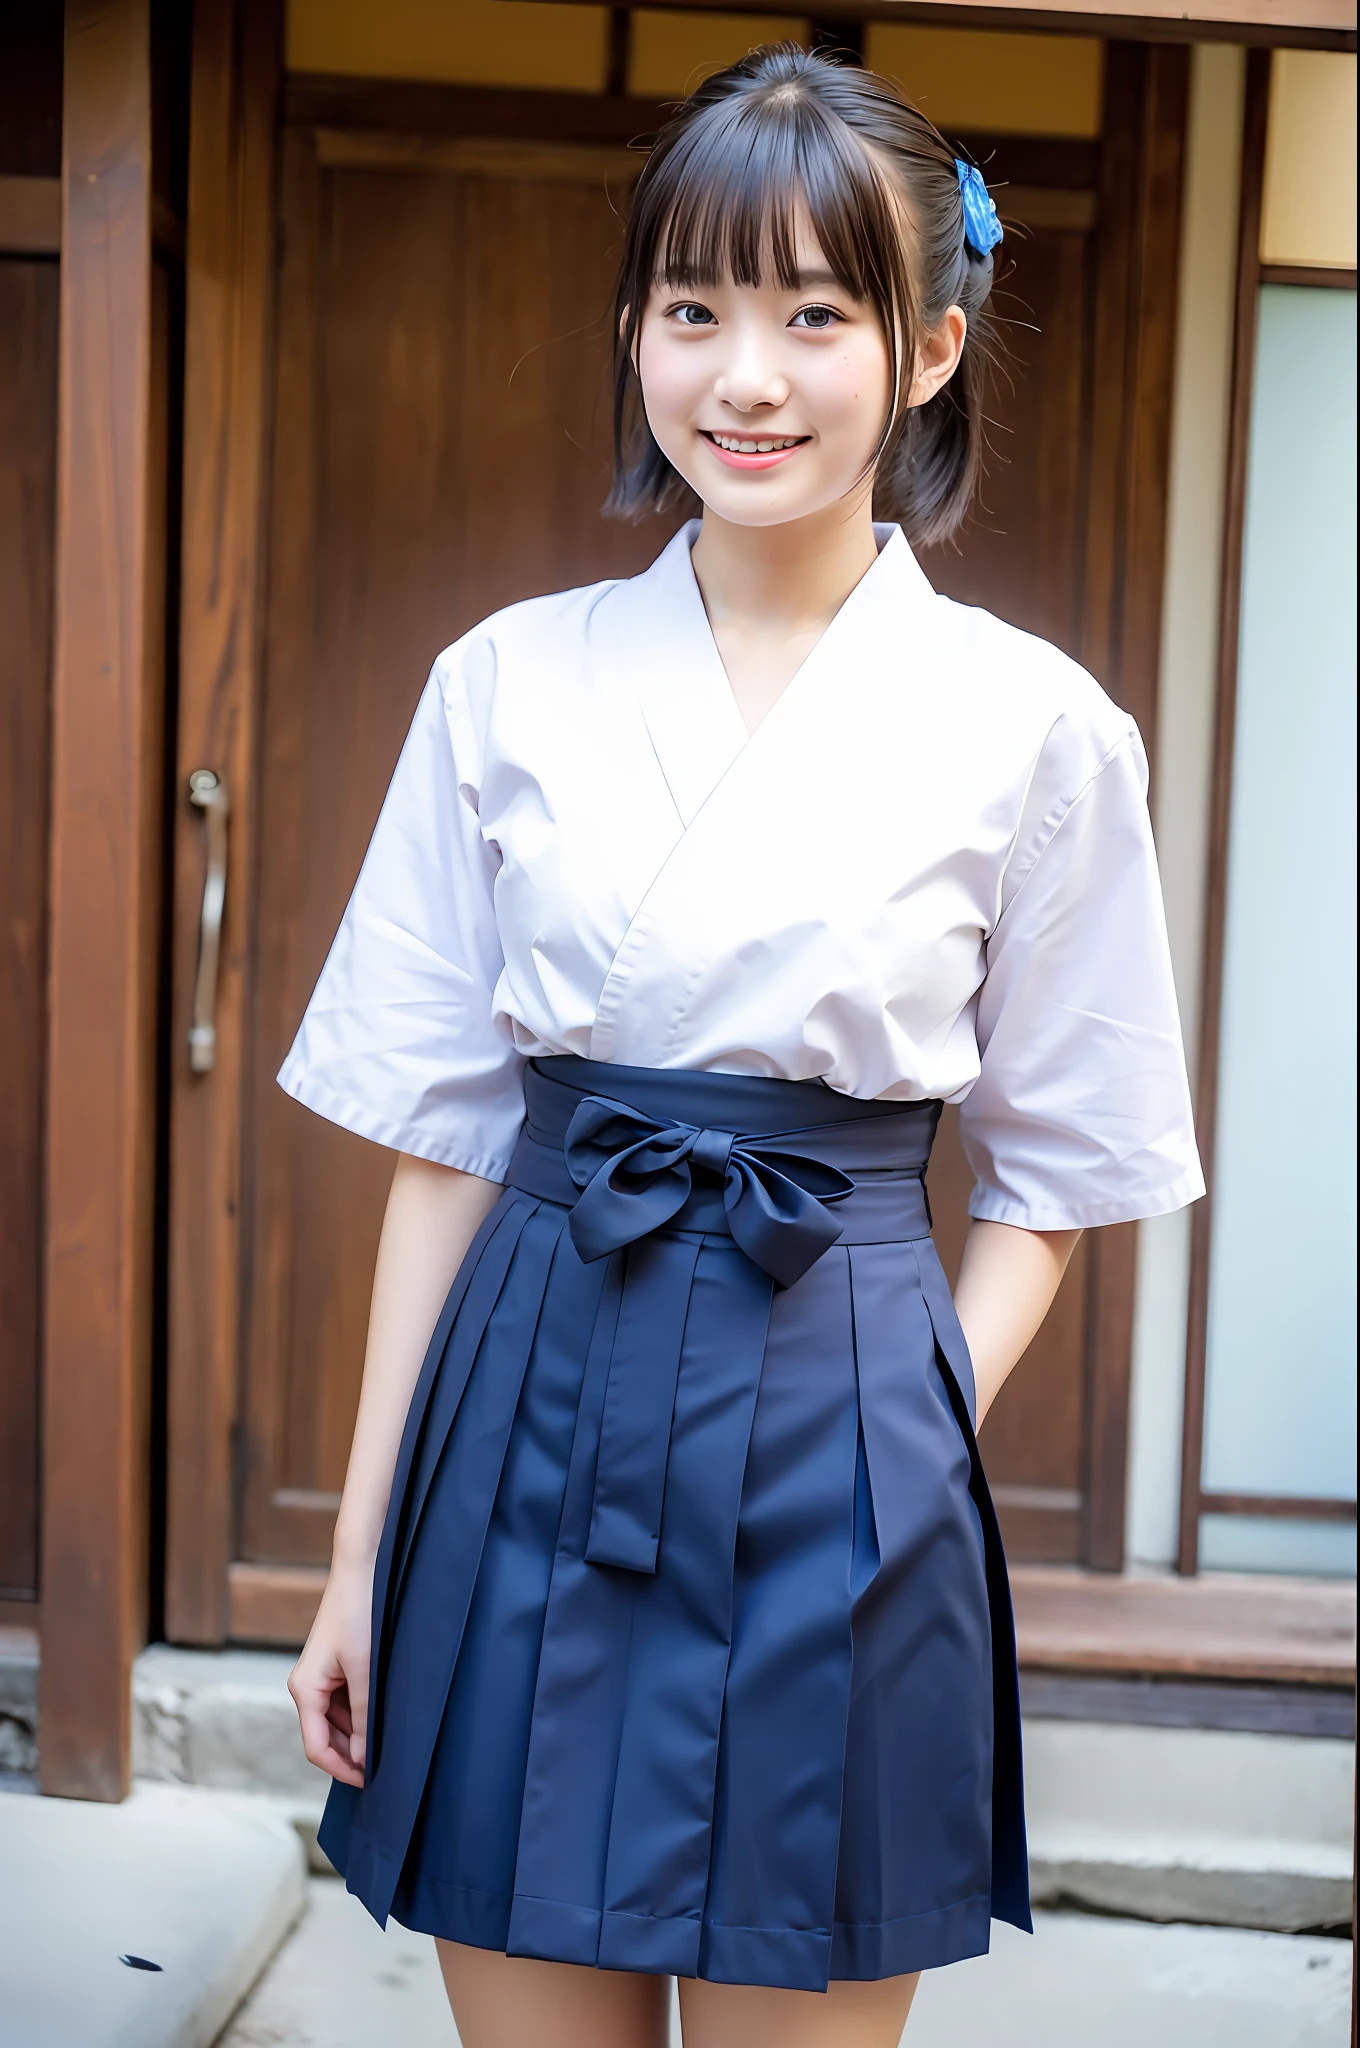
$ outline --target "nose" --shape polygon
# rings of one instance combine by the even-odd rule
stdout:
[[[731,336],[730,349],[713,386],[715,398],[740,412],[748,413],[767,408],[776,409],[788,401],[790,387],[767,337],[754,324],[740,328]]]

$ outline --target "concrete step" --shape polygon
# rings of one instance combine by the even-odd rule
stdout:
[[[1350,1946],[1349,1942],[1185,1926],[1158,1926],[1092,1917],[1040,1913],[1033,1939],[997,1926],[991,1955],[924,1976],[903,2048],[1093,2048],[1246,2048],[1343,2048],[1349,2037]],[[313,1879],[306,1917],[229,2028],[219,2048],[372,2048],[375,2043],[400,2043],[402,2048],[458,2048],[431,1940],[390,1925],[384,1934],[334,1879]],[[680,2048],[679,2026],[672,2026],[672,2048]]]
[[[1285,1932],[1350,1926],[1355,1749],[1349,1742],[1329,1738],[1030,1719],[1024,1731],[1033,1895],[1039,1904],[1070,1904],[1168,1921],[1184,1920]]]
[[[249,1799],[192,1788],[142,1785],[120,1806],[0,1793],[0,1978],[5,2048],[209,2048],[297,1919],[305,1904],[305,1862],[295,1833],[285,1820]]]

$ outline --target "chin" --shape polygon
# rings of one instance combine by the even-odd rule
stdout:
[[[734,485],[725,474],[715,481],[710,475],[700,478],[681,472],[685,481],[707,510],[729,525],[752,528],[770,527],[792,523],[826,510],[844,494],[835,490],[790,490],[762,488],[757,479],[741,480]]]

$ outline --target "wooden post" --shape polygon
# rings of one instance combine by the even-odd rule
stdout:
[[[64,87],[50,881],[42,1573],[41,1776],[44,1791],[110,1801],[124,1796],[129,1783],[132,1662],[145,1630],[157,971],[160,889],[164,464],[153,401],[155,334],[152,281],[150,0],[67,0]]]

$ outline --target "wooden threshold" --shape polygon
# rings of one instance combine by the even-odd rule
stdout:
[[[228,1634],[233,1642],[291,1647],[301,1646],[310,1629],[328,1576],[324,1568],[235,1562],[228,1566]]]
[[[1059,1567],[1017,1566],[1011,1572],[1019,1658],[1022,1670],[1145,1674],[1153,1676],[1353,1688],[1356,1672],[1356,1595],[1354,1582],[1217,1574],[1194,1577],[1113,1575]]]
[[[1025,1673],[1166,1679],[1344,1690],[1356,1684],[1355,1590],[1352,1583],[1212,1574],[1197,1578],[1123,1576],[1055,1566],[1017,1566],[1011,1572],[1020,1665]],[[304,1641],[326,1580],[321,1568],[236,1562],[229,1567],[229,1633],[235,1642],[294,1646]],[[1184,1714],[1193,1703],[1180,1699],[1176,1710]]]
[[[1021,1670],[1020,1681],[1021,1711],[1026,1720],[1067,1720],[1124,1725],[1289,1735],[1351,1741],[1355,1731],[1355,1692],[1345,1686],[1261,1684],[1232,1680],[1179,1679],[1138,1674],[1082,1673]]]

